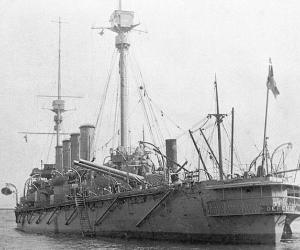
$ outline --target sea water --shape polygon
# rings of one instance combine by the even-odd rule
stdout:
[[[176,242],[155,241],[129,240],[106,238],[84,238],[77,235],[75,236],[56,234],[50,234],[46,235],[38,234],[31,234],[22,232],[15,229],[16,227],[14,214],[13,210],[0,210],[0,249],[50,249],[119,249],[138,250],[147,249],[152,250],[171,249],[175,250],[188,249],[213,250],[261,250],[259,249],[266,250],[300,250],[300,220],[295,222],[292,228],[294,233],[292,239],[282,242],[276,246],[252,245],[225,245],[203,244],[180,243]]]

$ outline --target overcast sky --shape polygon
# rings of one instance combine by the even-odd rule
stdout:
[[[141,23],[139,29],[147,31],[147,34],[135,32],[131,35],[131,52],[138,62],[152,99],[183,128],[187,129],[213,111],[214,104],[213,87],[214,74],[217,73],[221,107],[222,112],[228,113],[234,105],[236,112],[236,140],[240,157],[243,163],[249,163],[256,155],[262,143],[268,60],[272,58],[275,79],[280,93],[276,100],[270,94],[268,137],[271,152],[277,145],[286,142],[293,142],[292,160],[290,168],[295,168],[300,151],[299,111],[300,107],[299,93],[300,65],[300,1],[257,1],[229,0],[225,1],[207,0],[124,0],[124,9],[136,11],[136,21]],[[2,187],[6,181],[13,183],[22,191],[24,182],[34,167],[38,167],[41,159],[45,162],[49,151],[48,162],[53,162],[53,149],[49,150],[50,136],[28,136],[28,144],[18,131],[31,131],[48,132],[53,129],[53,114],[45,108],[50,108],[52,99],[36,98],[40,94],[55,95],[57,80],[57,25],[51,21],[60,17],[68,23],[63,25],[62,42],[62,75],[63,95],[81,95],[85,98],[78,100],[67,100],[67,109],[76,109],[65,114],[64,131],[75,132],[82,123],[95,123],[100,99],[109,69],[109,65],[114,49],[114,35],[108,31],[101,37],[91,26],[108,25],[109,16],[117,6],[117,1],[109,0],[0,0],[0,121],[0,150],[1,168],[0,183]],[[13,198],[0,195],[0,207],[13,206]]]

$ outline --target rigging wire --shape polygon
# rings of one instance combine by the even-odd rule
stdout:
[[[240,159],[237,153],[236,149],[235,144],[233,146],[234,150],[234,154],[239,164],[239,167],[242,172],[242,170],[240,166],[242,165],[242,164]],[[225,131],[226,134],[229,141],[230,141],[230,137],[228,132],[225,127],[223,123],[222,122],[222,126]]]
[[[165,118],[167,119],[177,128],[181,130],[183,130],[179,125],[175,123],[173,119],[171,119],[169,115],[164,111],[161,108],[157,103],[152,100],[148,94],[148,92],[146,92],[147,98],[149,99],[150,103],[152,103],[155,108],[160,112],[158,113],[163,113]],[[140,74],[141,80],[144,88],[146,89],[142,74],[136,59],[133,53],[133,57],[137,66],[139,74]]]
[[[140,101],[142,105],[142,109],[144,113],[144,115],[146,119],[149,132],[152,140],[154,144],[157,144],[154,135],[151,125],[150,119],[147,112],[146,106],[144,101],[142,92],[143,90],[140,85],[136,75],[134,74],[133,73],[135,81],[137,85],[138,92],[139,98],[140,96]],[[132,63],[132,58],[130,53],[129,55],[129,59]],[[130,64],[131,68],[133,67],[133,63]],[[132,70],[133,72],[133,69]]]
[[[157,116],[156,116],[152,106],[149,100],[149,97],[146,91],[146,98],[147,96],[146,100],[149,102],[145,102],[148,104],[150,111],[150,115],[152,118],[154,122],[157,127],[156,131],[157,135],[157,139],[158,138],[160,142],[159,146],[162,147],[163,147],[164,143],[164,138],[159,124],[157,118]]]
[[[150,99],[146,90],[146,86],[140,69],[138,64],[134,57],[135,56],[130,53],[129,54],[130,66],[137,86],[137,90],[139,98],[139,102],[137,103],[141,103],[142,108],[147,125],[149,133],[153,143],[159,147],[157,148],[163,148],[164,146],[164,138],[161,130],[156,116],[149,100]],[[155,154],[156,156],[160,166],[161,166],[160,160],[160,156],[156,153]],[[134,65],[138,69],[135,71]],[[135,73],[137,70],[138,74]],[[154,129],[151,128],[153,127]]]
[[[115,49],[112,56],[110,65],[107,79],[105,84],[104,91],[102,95],[99,107],[99,110],[95,124],[96,131],[98,129],[98,125],[100,128],[102,121],[104,111],[103,113],[103,111],[107,96],[109,85],[111,81],[111,78],[114,66],[116,61],[117,53],[116,49]],[[100,136],[96,136],[96,140],[95,137],[94,139],[95,135],[92,139],[92,148],[95,148],[96,143],[97,144],[99,137]],[[95,154],[95,149],[94,152]]]
[[[51,139],[48,151],[46,159],[46,162],[48,162],[49,158],[50,151],[52,147],[53,139],[54,137],[54,133],[51,137]]]
[[[105,85],[104,92],[101,99],[99,110],[95,124],[96,128],[99,122],[101,123],[102,119],[103,111],[102,113],[105,103],[108,91],[108,89],[112,74],[113,70],[113,67],[115,63],[116,55],[116,50],[114,50],[114,53],[113,53],[110,66],[109,71],[108,77]]]
[[[97,151],[101,149],[99,148],[107,147],[107,146],[111,141],[115,139],[118,134],[119,136],[119,130],[117,129],[115,129],[113,135],[107,140],[109,141],[107,141],[101,146],[97,148]],[[135,109],[130,113],[129,118],[134,114],[135,110]],[[118,120],[117,118],[116,125],[117,126],[118,124]],[[119,115],[115,116],[118,117],[118,116]],[[114,149],[114,146],[113,147]]]
[[[249,140],[250,142],[250,144],[251,142],[256,149],[257,149],[257,145],[256,147],[257,144],[254,139],[255,137],[256,136],[251,136],[250,132],[249,130],[245,130],[248,131],[245,134]],[[240,117],[239,113],[236,109],[235,111],[235,119],[238,120],[237,123],[241,124],[242,129],[243,128],[247,128],[247,127],[242,119],[239,119]],[[260,151],[259,149],[258,151]]]
[[[116,97],[115,110],[114,114],[115,114],[113,126],[114,129],[112,137],[107,140],[104,144],[96,149],[97,152],[98,150],[99,152],[100,148],[107,147],[107,146],[110,142],[114,142],[112,143],[115,144],[114,140],[117,136],[119,133],[118,128],[117,130],[118,125],[118,121],[119,105],[119,85],[117,85]],[[135,109],[131,111],[129,117],[127,118],[130,118],[135,112],[135,110],[138,106],[138,105],[135,105]],[[140,103],[140,100],[143,101],[142,96],[142,92],[141,94],[139,90],[138,92],[140,99],[137,103],[138,104]],[[138,78],[137,80],[135,74],[135,81],[138,87],[140,86],[138,83]],[[130,63],[129,65],[132,72],[134,72],[133,71]],[[150,126],[150,131],[151,129],[151,124]],[[147,116],[147,111],[146,114]]]
[[[42,148],[46,150],[42,150],[41,153],[40,159],[43,159],[44,154],[46,154],[46,151],[47,145],[49,142],[49,140],[50,134],[53,128],[54,127],[50,126],[49,130],[44,146]],[[49,120],[48,124],[50,124],[50,122],[51,122],[53,118],[49,118]]]
[[[233,144],[234,154],[239,164],[240,167],[242,164],[239,156],[237,152],[235,143]],[[226,134],[229,141],[231,140],[229,134],[224,125],[223,123],[222,125],[224,129]],[[241,168],[240,169],[241,171]]]
[[[159,107],[159,105],[150,98],[149,98],[151,103],[152,103],[155,108],[162,114],[163,114],[162,116],[167,118],[177,129],[182,130],[183,130],[178,124],[173,121],[173,119],[171,119],[169,115]]]
[[[217,163],[214,158],[214,156],[213,158],[210,152],[207,152],[210,159],[212,163],[212,165],[214,172],[215,176],[219,175],[218,174],[218,170]],[[208,142],[211,146],[214,137],[215,131],[217,127],[217,123],[215,122],[210,135],[208,138]]]
[[[162,118],[164,118],[164,114],[161,110],[161,119],[164,125],[166,131],[169,137],[171,137],[171,135],[166,123],[165,119]]]
[[[160,142],[158,146],[163,147],[165,143],[164,142],[164,138],[155,113],[151,104],[149,95],[148,94],[145,82],[140,68],[134,55],[133,53],[132,57],[132,61],[136,62],[135,63],[140,81],[140,88],[142,85],[142,87],[144,91],[144,95],[141,96],[145,97],[146,102],[146,106],[148,107],[149,112],[148,117],[149,115],[152,120],[152,123],[156,125],[156,129],[155,130],[158,141]]]
[[[203,124],[199,127],[201,128],[207,123],[209,119],[206,117],[202,119],[193,125],[192,126],[190,129],[192,132],[195,128],[195,127],[199,126],[202,122]],[[183,133],[180,133],[177,137],[176,135],[176,139],[178,139],[187,134],[188,134],[189,130],[184,131]]]
[[[203,157],[207,162],[208,158],[212,164],[212,169],[214,173],[214,175],[216,175],[218,171],[216,167],[215,166],[217,165],[213,158],[211,153],[210,151],[206,149],[205,143],[203,143],[202,146],[202,153],[204,150]],[[213,128],[212,126],[209,126],[210,129],[212,127],[212,129],[208,137],[207,138],[208,143],[211,145],[213,138],[215,130],[217,126],[216,123],[213,123]],[[201,136],[202,138],[202,135]]]
[[[119,107],[118,109],[119,105],[118,106],[119,102],[119,94],[120,86],[118,83],[116,94],[115,113],[114,111],[115,117],[114,117],[113,134],[112,145],[113,149],[115,146],[115,139],[114,141],[115,136],[118,132],[118,121]]]

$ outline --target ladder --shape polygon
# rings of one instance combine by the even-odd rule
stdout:
[[[80,219],[80,223],[82,234],[83,236],[87,236],[91,237],[95,236],[95,232],[92,227],[90,221],[86,205],[85,200],[85,198],[84,194],[76,194],[75,198],[75,202],[78,212]]]

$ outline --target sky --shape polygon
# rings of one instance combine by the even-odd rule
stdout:
[[[300,33],[300,1],[255,0],[251,1],[237,0],[220,1],[216,0],[147,0],[123,0],[123,9],[136,11],[135,21],[142,24],[137,28],[145,32],[133,32],[130,37],[131,43],[130,53],[139,65],[151,99],[181,127],[182,131],[173,131],[178,135],[214,111],[214,94],[213,85],[215,74],[217,75],[221,112],[228,113],[235,106],[235,140],[242,163],[249,164],[262,146],[266,89],[269,58],[272,58],[275,78],[280,94],[276,99],[270,94],[268,125],[268,143],[271,151],[282,143],[293,142],[289,168],[295,168],[300,152],[300,133],[298,126],[300,119],[299,83],[300,75]],[[53,162],[53,148],[49,147],[51,136],[28,136],[27,144],[20,131],[50,132],[53,128],[53,113],[47,109],[51,108],[52,99],[38,98],[37,95],[55,95],[57,90],[57,53],[58,27],[54,22],[60,16],[64,22],[62,34],[62,91],[64,95],[84,96],[82,99],[66,99],[68,112],[64,113],[64,123],[63,128],[65,132],[77,132],[80,125],[88,123],[95,123],[114,48],[114,34],[108,31],[100,37],[97,30],[91,30],[91,26],[108,26],[111,13],[117,8],[117,1],[109,0],[0,0],[0,121],[0,153],[1,165],[0,185],[4,186],[6,182],[14,183],[21,194],[23,185],[33,167],[39,167],[40,161]],[[14,207],[13,197],[0,195],[0,207]],[[190,147],[184,147],[179,141],[178,150],[182,156]],[[104,124],[99,130],[105,135],[109,126]],[[129,104],[134,109],[137,103],[136,99]],[[112,122],[110,115],[106,115],[104,120]],[[107,137],[97,145],[100,149]],[[116,78],[112,78],[112,82],[117,82]],[[134,81],[129,77],[130,84]]]

